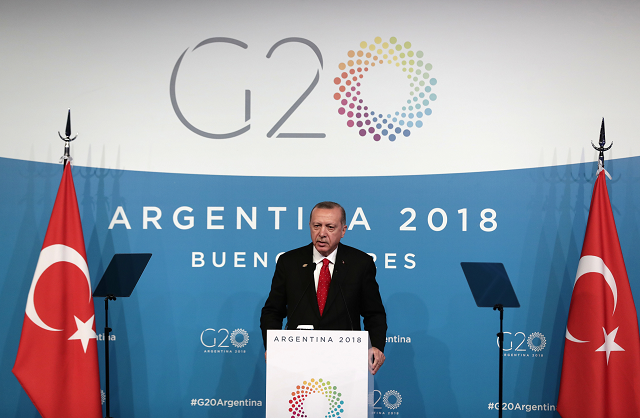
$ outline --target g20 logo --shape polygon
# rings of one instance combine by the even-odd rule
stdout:
[[[504,338],[503,351],[508,352],[513,350],[515,352],[525,352],[527,347],[536,353],[542,351],[546,346],[546,339],[544,335],[539,332],[533,332],[527,337],[524,332],[516,332],[515,334],[510,332],[504,332],[505,336]],[[496,341],[499,347],[499,337]]]
[[[429,105],[438,98],[431,90],[438,82],[429,73],[433,68],[432,64],[423,61],[424,53],[420,51],[414,51],[410,42],[401,43],[393,36],[387,42],[376,36],[373,43],[361,42],[358,51],[349,50],[347,54],[350,59],[338,65],[341,74],[333,79],[339,90],[332,97],[339,102],[338,113],[347,117],[346,125],[350,128],[357,128],[359,136],[371,135],[376,142],[384,137],[393,142],[401,136],[409,137],[411,130],[423,127],[425,118],[433,113]],[[409,91],[406,105],[391,113],[383,114],[377,109],[370,109],[360,96],[365,74],[375,67],[385,64],[396,66],[407,75]],[[319,67],[309,85],[289,108],[273,125],[266,135],[269,139],[277,133],[276,138],[324,138],[327,134],[314,132],[281,132],[285,123],[309,96],[319,83],[320,75],[324,63],[321,51],[312,41],[303,38],[292,37],[281,40],[272,45],[265,58],[270,59],[279,47],[288,43],[299,43],[305,45],[315,53]],[[178,59],[172,71],[170,83],[170,100],[175,113],[183,125],[196,134],[210,139],[228,139],[242,135],[251,129],[251,90],[245,88],[244,101],[244,125],[230,132],[211,132],[198,128],[186,118],[179,105],[176,94],[176,84],[182,62],[188,50],[188,47]],[[213,37],[200,42],[193,51],[205,46],[220,43],[230,44],[245,49],[249,48],[247,44],[237,39],[222,37]]]
[[[245,330],[240,328],[236,329],[230,333],[228,330],[223,328],[216,331],[214,328],[208,328],[201,332],[200,340],[203,345],[208,348],[229,348],[229,342],[236,348],[241,348],[247,345],[249,341],[249,335]]]

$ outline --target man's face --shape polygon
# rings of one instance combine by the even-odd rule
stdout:
[[[313,210],[310,223],[310,229],[312,242],[319,253],[326,257],[336,249],[341,239],[346,232],[347,226],[342,224],[341,220],[342,214],[341,209],[337,207],[332,209],[327,209],[317,208]]]

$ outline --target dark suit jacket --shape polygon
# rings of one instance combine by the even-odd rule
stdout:
[[[260,321],[264,343],[266,348],[266,329],[282,329],[283,318],[288,317],[287,329],[294,330],[300,325],[313,325],[315,330],[361,330],[360,316],[363,317],[364,328],[368,331],[372,346],[384,351],[387,327],[385,311],[376,280],[376,268],[371,256],[355,248],[339,244],[331,282],[323,315],[319,313],[314,279],[313,246],[309,245],[281,254],[277,263],[269,296],[262,310]]]

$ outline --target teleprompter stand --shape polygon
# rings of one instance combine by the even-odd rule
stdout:
[[[503,344],[504,340],[503,327],[503,308],[508,307],[521,307],[504,267],[503,263],[462,262],[461,265],[473,296],[478,307],[490,307],[500,312],[500,331],[497,335],[499,340],[499,402],[498,409],[499,417],[502,418],[503,396]]]
[[[145,253],[143,254],[115,254],[93,293],[93,297],[105,297],[105,329],[104,327],[105,341],[106,411],[106,418],[110,418],[109,365],[109,332],[113,331],[108,326],[108,300],[116,300],[116,297],[129,297],[134,289],[152,254]]]

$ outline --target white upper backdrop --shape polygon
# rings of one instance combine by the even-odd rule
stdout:
[[[640,156],[640,80],[640,2],[632,1],[515,2],[511,1],[242,1],[11,1],[0,4],[0,118],[3,128],[0,151],[2,157],[48,162],[58,161],[63,149],[55,131],[64,131],[67,107],[72,109],[72,131],[81,134],[71,147],[75,165],[148,171],[232,175],[287,176],[355,176],[433,174],[516,169],[595,160],[589,141],[597,142],[601,118],[605,116],[608,140],[616,143],[608,158]],[[434,113],[421,119],[424,125],[393,141],[359,136],[357,128],[348,128],[346,115],[338,114],[336,77],[340,77],[350,51],[377,52],[387,41],[388,60],[404,51],[422,52],[422,65],[431,64],[428,76],[437,80],[432,92],[438,96],[428,104]],[[401,111],[412,89],[399,60],[370,67],[362,81],[361,96],[370,107],[386,114]],[[176,76],[176,100],[185,118],[200,130],[226,134],[250,124],[248,132],[228,139],[211,139],[197,134],[181,123],[172,105],[170,89],[171,74],[183,52],[184,56]],[[267,133],[311,84],[318,73],[317,86],[273,136]],[[269,59],[266,54],[278,41],[293,37],[308,40],[316,46],[324,64],[307,44],[296,42],[279,45]],[[325,138],[277,138],[281,132],[324,133]],[[219,36],[246,43],[246,48],[227,42],[210,43],[193,50],[201,42]],[[245,90],[250,90],[249,113],[245,115]]]

